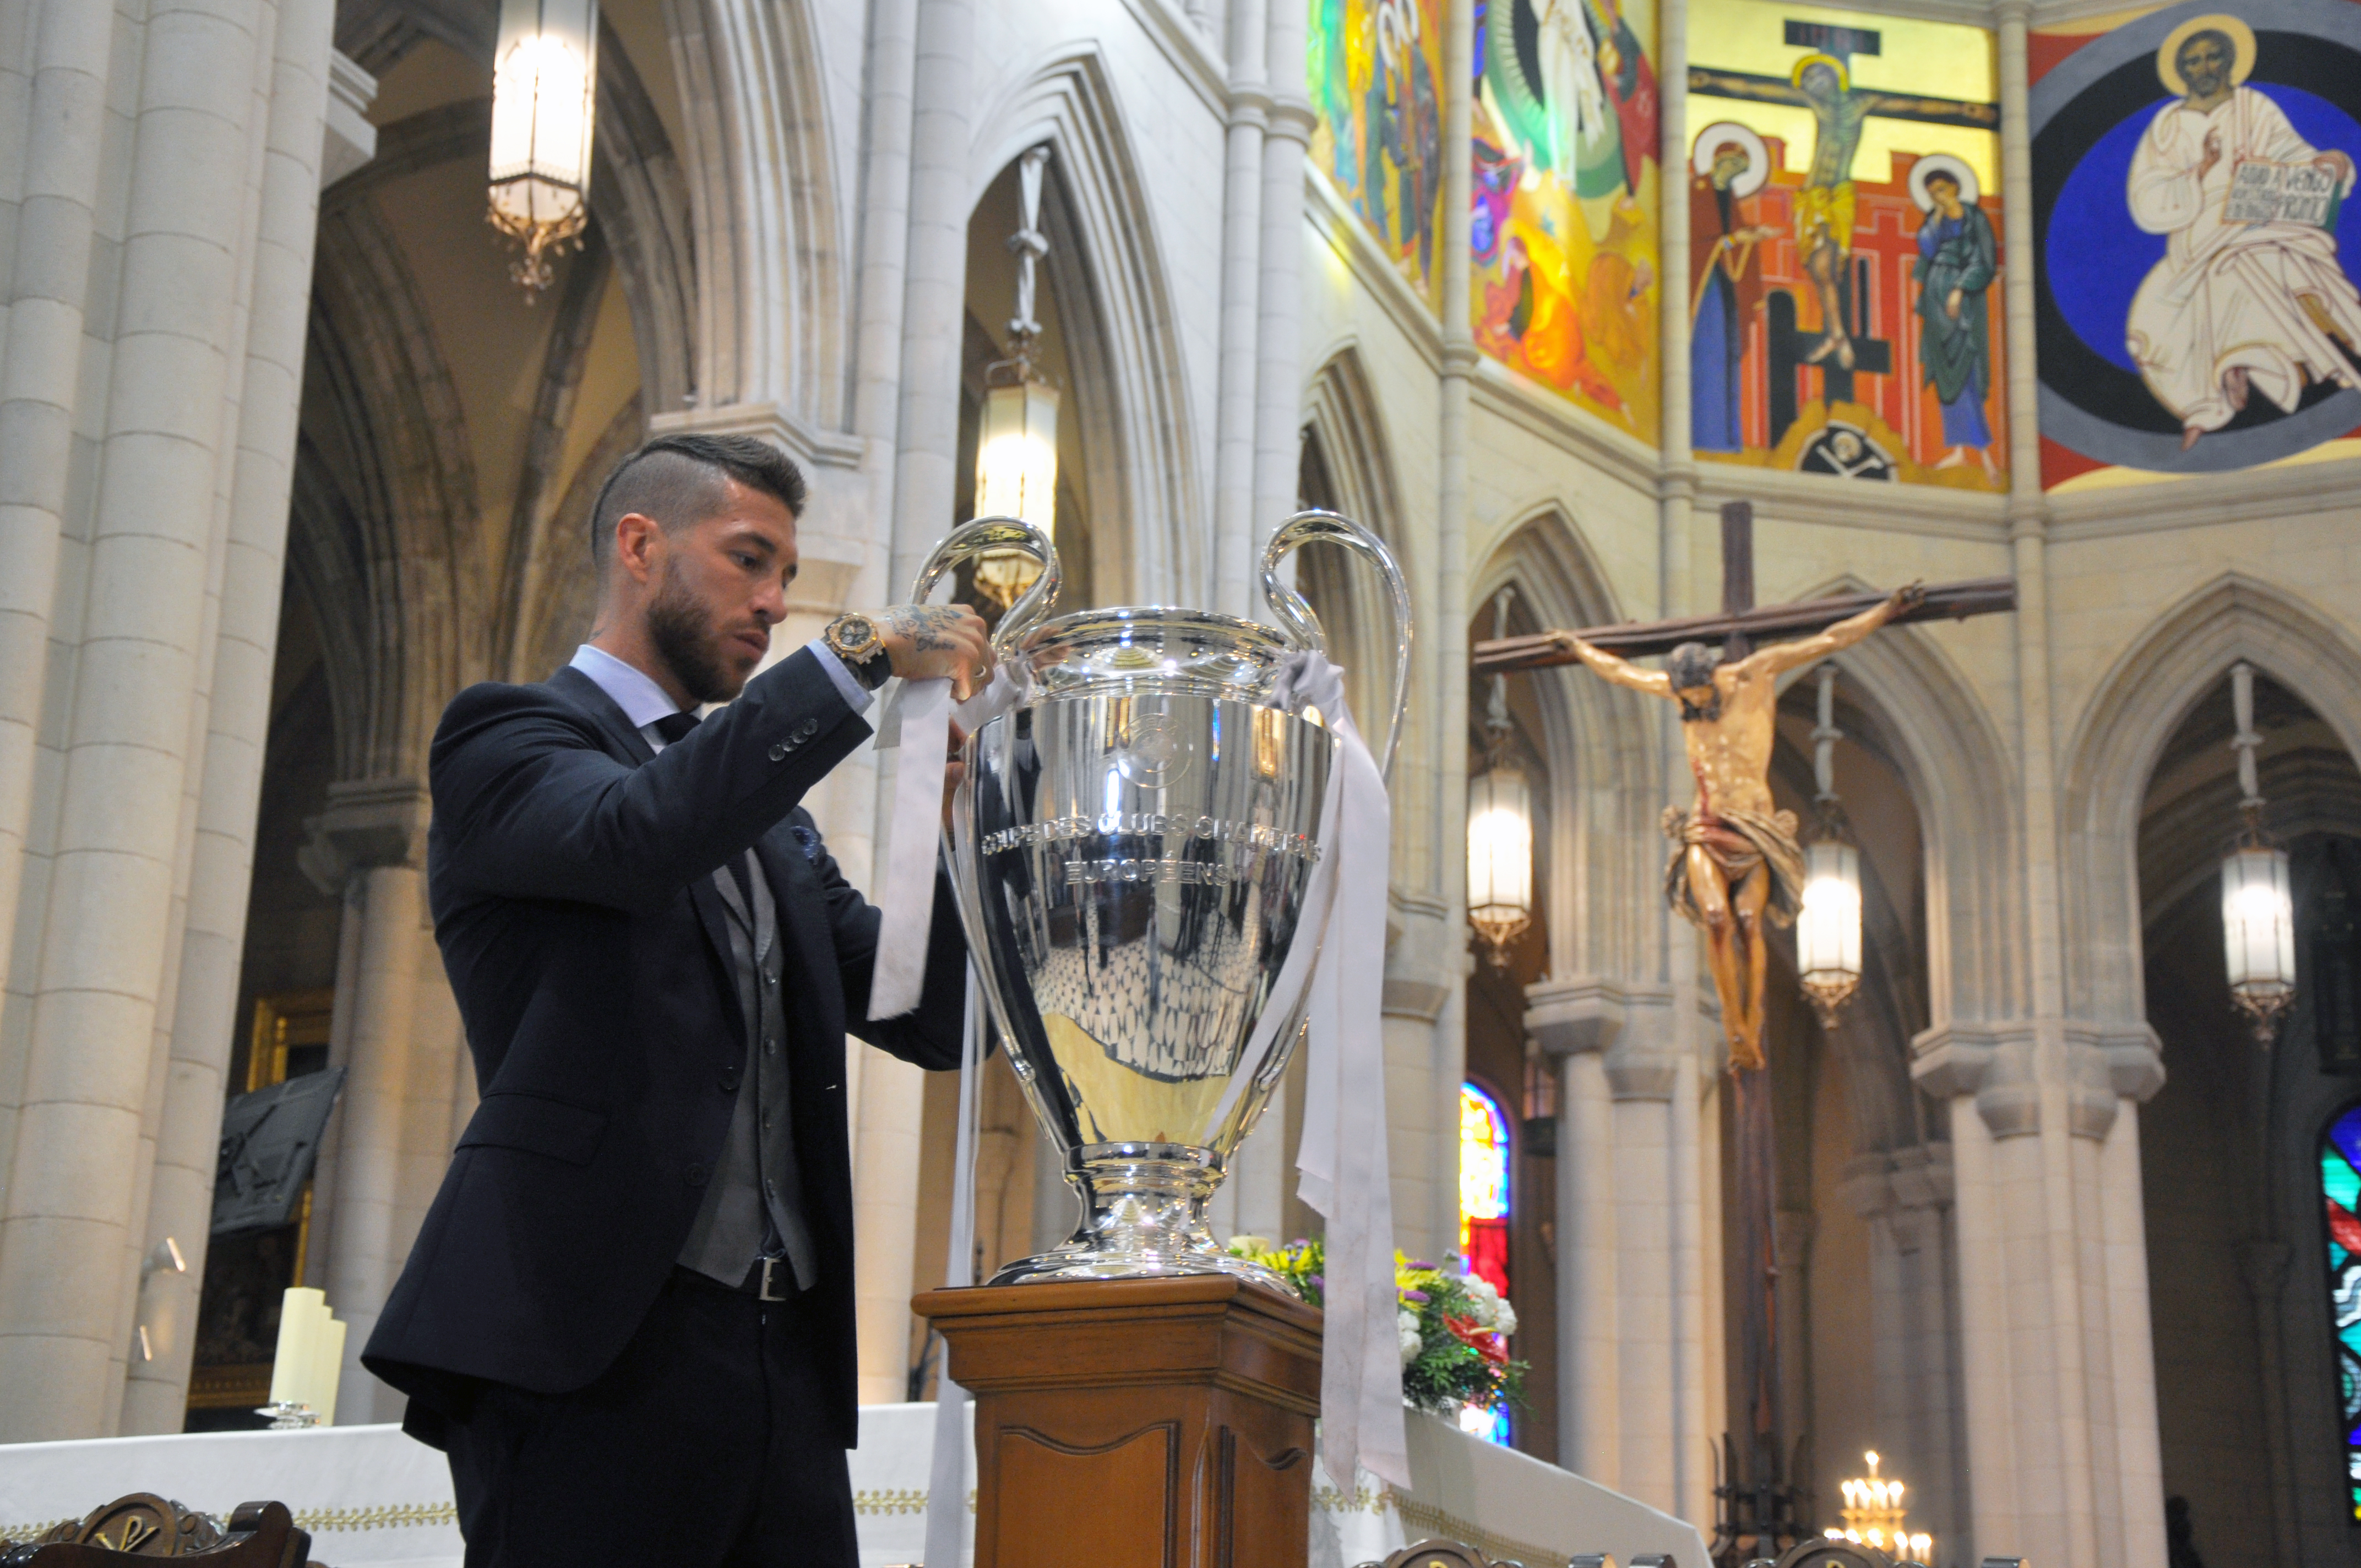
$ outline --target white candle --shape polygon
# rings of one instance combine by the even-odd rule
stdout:
[[[321,1321],[326,1316],[324,1291],[292,1286],[284,1292],[269,1398],[272,1403],[285,1405],[306,1400],[320,1334]]]

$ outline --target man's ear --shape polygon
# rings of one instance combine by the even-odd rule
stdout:
[[[614,557],[621,571],[642,585],[649,584],[662,569],[667,542],[662,525],[642,513],[627,513],[615,523]]]

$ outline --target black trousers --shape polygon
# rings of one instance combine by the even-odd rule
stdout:
[[[810,1308],[801,1299],[768,1303],[677,1268],[617,1363],[588,1387],[565,1395],[541,1395],[501,1385],[485,1385],[464,1420],[452,1420],[445,1432],[468,1568],[858,1568],[847,1455],[823,1423]]]

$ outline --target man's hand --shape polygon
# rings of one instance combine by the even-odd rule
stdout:
[[[1889,619],[1916,609],[1925,602],[1926,594],[1923,580],[1916,580],[1894,591],[1888,600]]]
[[[968,735],[955,718],[950,721],[943,800],[943,819],[946,829],[951,828],[953,806],[957,790],[965,778],[963,750]]]
[[[956,700],[964,701],[989,681],[993,660],[985,623],[974,611],[963,606],[900,605],[867,614],[879,631],[894,674],[910,680],[950,677]]]

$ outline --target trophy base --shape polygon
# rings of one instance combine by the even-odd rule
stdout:
[[[1210,1149],[1161,1142],[1084,1145],[1070,1152],[1067,1177],[1083,1201],[1084,1223],[1068,1241],[1046,1252],[1005,1265],[988,1283],[996,1286],[1103,1279],[1227,1276],[1256,1283],[1292,1299],[1301,1295],[1285,1277],[1264,1265],[1228,1254],[1214,1241],[1205,1218],[1206,1206],[1224,1177],[1221,1157]]]

